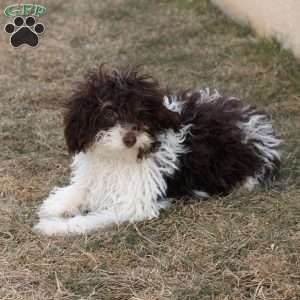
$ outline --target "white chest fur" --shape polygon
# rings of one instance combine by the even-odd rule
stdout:
[[[159,137],[161,144],[159,150],[141,161],[137,161],[137,155],[135,150],[125,150],[119,153],[108,153],[95,149],[87,153],[81,153],[76,156],[72,165],[73,171],[72,182],[79,184],[86,189],[86,196],[85,207],[90,211],[112,210],[121,217],[124,214],[131,219],[135,220],[140,219],[157,217],[161,206],[157,199],[164,197],[167,188],[165,180],[165,175],[172,175],[175,171],[177,167],[178,155],[187,151],[182,144],[188,128],[184,128],[178,134],[171,130],[163,134]]]

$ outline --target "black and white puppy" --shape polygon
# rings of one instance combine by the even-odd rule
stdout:
[[[168,205],[168,198],[187,196],[203,198],[213,195],[225,195],[231,192],[233,188],[243,186],[251,191],[257,184],[270,183],[279,170],[280,164],[280,156],[278,150],[281,141],[276,138],[270,121],[265,114],[237,99],[224,97],[217,92],[211,94],[208,89],[186,92],[180,95],[168,95],[152,77],[139,74],[135,69],[106,70],[103,67],[89,74],[85,82],[80,85],[68,102],[65,115],[65,137],[69,152],[74,156],[72,164],[72,174],[69,186],[54,189],[39,209],[39,222],[34,228],[47,235],[64,234],[81,234],[113,224],[127,221],[132,222],[158,217],[160,210]]]

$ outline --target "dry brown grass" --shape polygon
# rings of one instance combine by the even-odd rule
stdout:
[[[55,299],[118,299],[145,300],[168,299],[188,300],[197,299],[268,299],[300,299],[300,150],[299,146],[300,116],[299,64],[276,44],[255,39],[247,29],[240,28],[227,20],[204,0],[157,1],[153,0],[69,1],[45,1],[49,12],[43,19],[47,31],[38,48],[13,50],[8,44],[5,33],[0,34],[0,146],[0,300]],[[284,161],[281,179],[269,190],[260,190],[251,194],[235,193],[226,198],[197,203],[191,200],[185,205],[179,202],[158,219],[134,225],[127,225],[82,237],[50,238],[34,235],[30,230],[36,219],[36,207],[54,186],[64,184],[68,178],[68,159],[63,141],[61,121],[61,103],[70,90],[73,82],[81,78],[88,68],[102,62],[118,65],[127,63],[144,64],[146,70],[172,86],[187,87],[195,85],[217,87],[228,94],[235,94],[263,107],[272,114],[277,128],[285,140]],[[11,2],[0,0],[0,8]],[[2,18],[1,26],[7,21]]]

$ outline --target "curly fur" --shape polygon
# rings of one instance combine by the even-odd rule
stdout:
[[[163,104],[162,100],[165,93],[151,76],[145,75],[140,75],[135,69],[130,69],[114,70],[110,72],[106,72],[103,65],[98,70],[90,72],[87,77],[86,81],[79,85],[78,89],[66,104],[66,112],[64,120],[65,128],[65,137],[69,152],[73,154],[85,151],[92,145],[99,131],[107,130],[117,123],[115,121],[131,124],[135,124],[138,126],[142,123],[147,125],[151,125],[151,134],[156,135],[159,131],[170,128],[178,130],[180,126],[179,116],[175,113],[167,109]]]
[[[187,196],[205,198],[214,195],[226,195],[236,187],[243,186],[251,190],[258,184],[270,183],[278,172],[280,167],[280,156],[278,150],[280,141],[275,135],[270,121],[266,114],[258,111],[253,107],[235,98],[222,96],[217,92],[212,93],[208,90],[187,91],[178,95],[168,95],[151,76],[140,75],[137,69],[107,70],[102,66],[98,70],[91,72],[67,102],[64,121],[66,142],[69,152],[73,157],[71,182],[68,186],[54,190],[39,209],[40,222],[34,228],[45,234],[65,234],[84,233],[113,224],[126,221],[133,222],[158,217],[160,209],[169,205],[168,198]]]

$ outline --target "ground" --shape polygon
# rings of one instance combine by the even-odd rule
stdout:
[[[181,300],[204,299],[300,299],[300,149],[299,145],[300,119],[300,67],[288,51],[281,49],[276,43],[256,38],[249,29],[236,26],[205,0],[138,0],[72,1],[44,1],[49,13],[38,21],[45,23],[46,30],[38,48],[33,49],[25,47],[16,50],[10,47],[8,34],[3,31],[0,35],[0,146],[0,298],[8,300],[46,299],[133,300],[176,299]],[[276,128],[283,140],[283,165],[280,179],[271,188],[260,189],[250,194],[238,190],[224,199],[215,198],[201,202],[191,199],[184,204],[179,200],[157,219],[131,225],[127,224],[84,236],[52,238],[40,236],[32,232],[31,227],[37,220],[36,209],[52,188],[67,183],[69,174],[69,160],[63,140],[62,123],[62,105],[76,81],[80,80],[87,70],[103,62],[113,65],[142,64],[144,69],[172,88],[205,87],[217,88],[225,94],[238,96],[265,110],[272,116]],[[1,16],[1,27],[10,20]],[[1,9],[11,2],[0,0]]]

